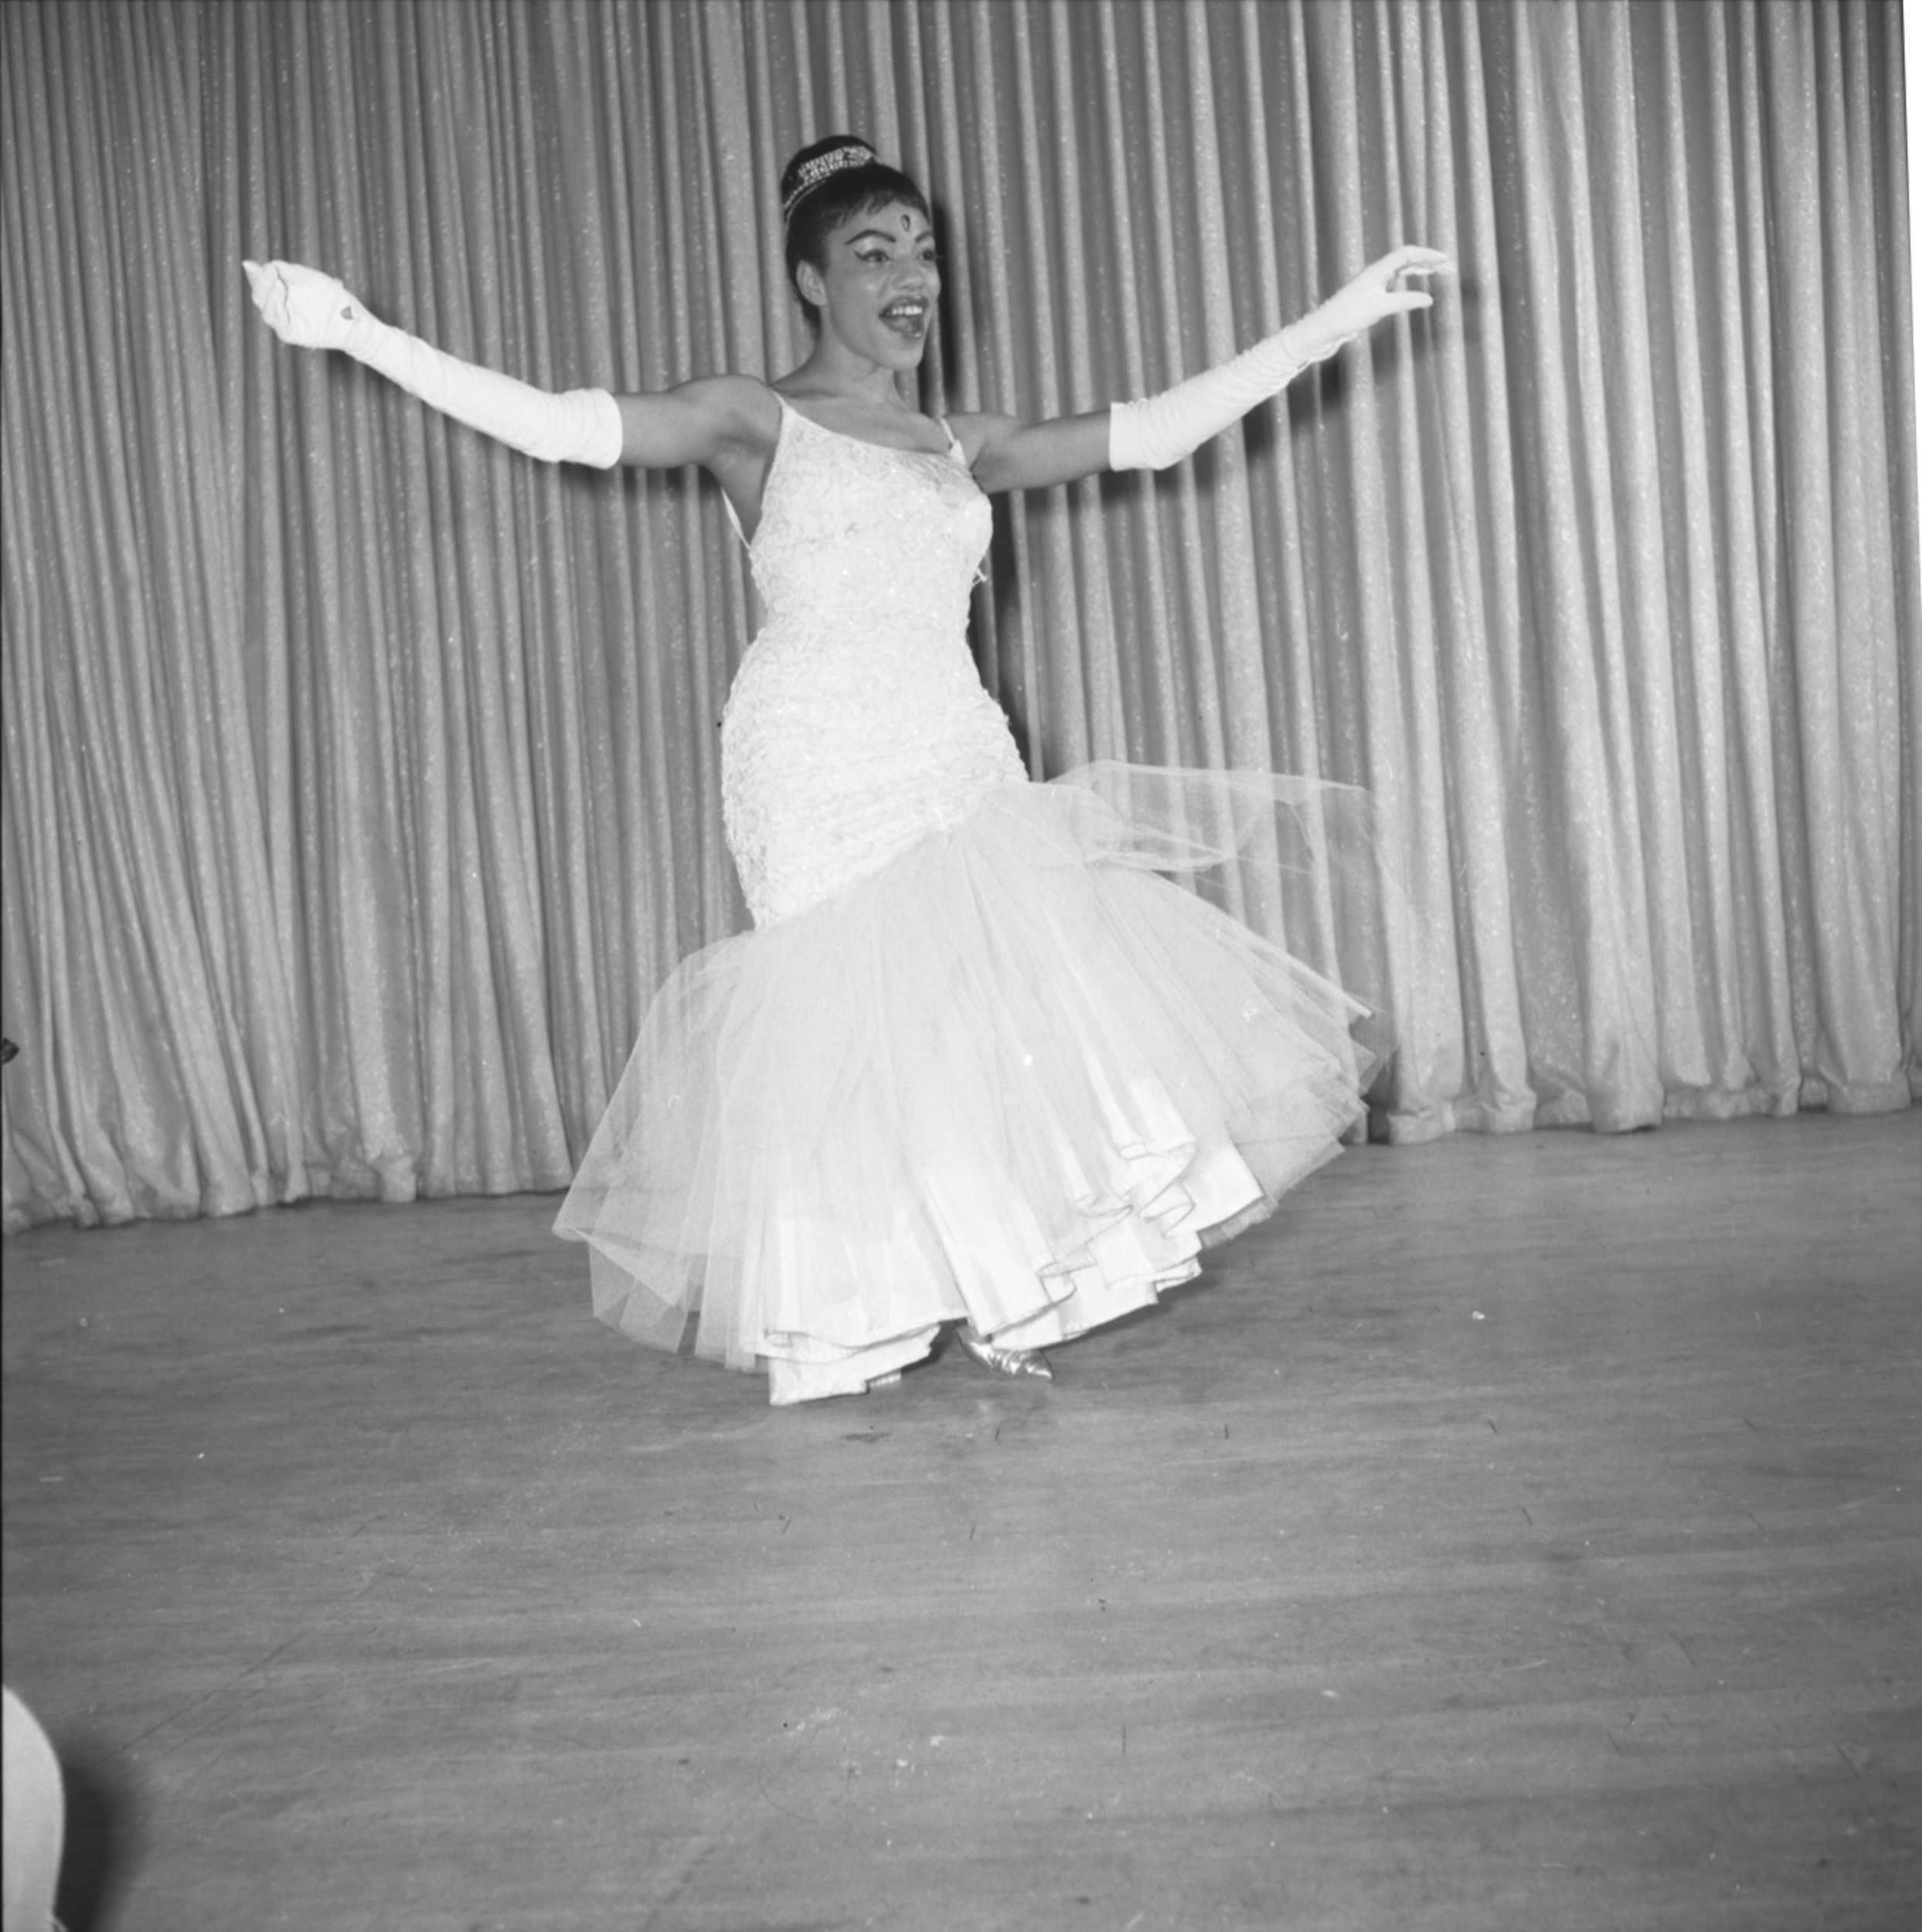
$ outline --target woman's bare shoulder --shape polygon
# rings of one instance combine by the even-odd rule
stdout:
[[[980,487],[991,495],[1008,489],[1048,487],[1104,472],[1108,467],[1110,412],[1105,408],[1079,415],[1030,421],[1007,413],[978,413],[951,415],[948,423]]]
[[[781,406],[774,387],[760,378],[731,372],[695,378],[672,393],[710,412],[757,441],[777,431]]]
[[[998,426],[1012,424],[1019,419],[1003,413],[990,411],[951,410],[945,418],[959,433],[963,426],[978,427],[985,430]]]
[[[944,419],[971,469],[983,454],[1020,425],[1018,418],[1005,413],[986,411],[952,411]]]

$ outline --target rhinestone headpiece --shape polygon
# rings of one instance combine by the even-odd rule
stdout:
[[[790,219],[801,198],[832,175],[849,168],[872,165],[877,158],[874,151],[863,145],[852,144],[835,148],[803,163],[795,185],[783,204],[784,220]]]

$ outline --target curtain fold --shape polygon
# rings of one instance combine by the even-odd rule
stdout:
[[[1039,775],[1093,757],[1311,772],[1371,789],[1421,937],[1402,977],[1394,1133],[1905,1106],[1922,1087],[1922,644],[1900,9],[1890,0],[1594,0],[1548,8],[1509,0],[19,0],[0,12],[5,1034],[0,1174],[6,1225],[234,1211],[315,1193],[410,1197],[563,1185],[624,1063],[650,993],[682,954],[745,923],[720,835],[716,719],[754,614],[716,492],[695,474],[556,471],[486,444],[342,358],[287,351],[253,316],[238,263],[277,254],[337,272],[386,320],[543,386],[652,389],[723,369],[773,376],[805,350],[782,272],[774,183],[788,153],[825,131],[864,132],[931,191],[946,277],[924,406],[1050,414],[1148,392],[1267,334],[1400,240],[1427,241],[1460,263],[1433,311],[1379,331],[1177,468],[1005,499],[975,621],[978,657]]]

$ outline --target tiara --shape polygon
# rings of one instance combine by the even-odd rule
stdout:
[[[833,174],[849,168],[871,165],[878,159],[873,150],[863,145],[849,145],[835,148],[803,163],[794,186],[783,203],[784,219],[791,218],[794,208],[803,196]]]

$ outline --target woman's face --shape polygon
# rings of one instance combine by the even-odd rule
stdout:
[[[852,216],[826,238],[825,266],[803,262],[797,272],[801,292],[821,310],[821,328],[860,355],[897,372],[918,367],[932,326],[940,283],[932,231],[926,217],[906,203],[893,201],[877,211]]]

